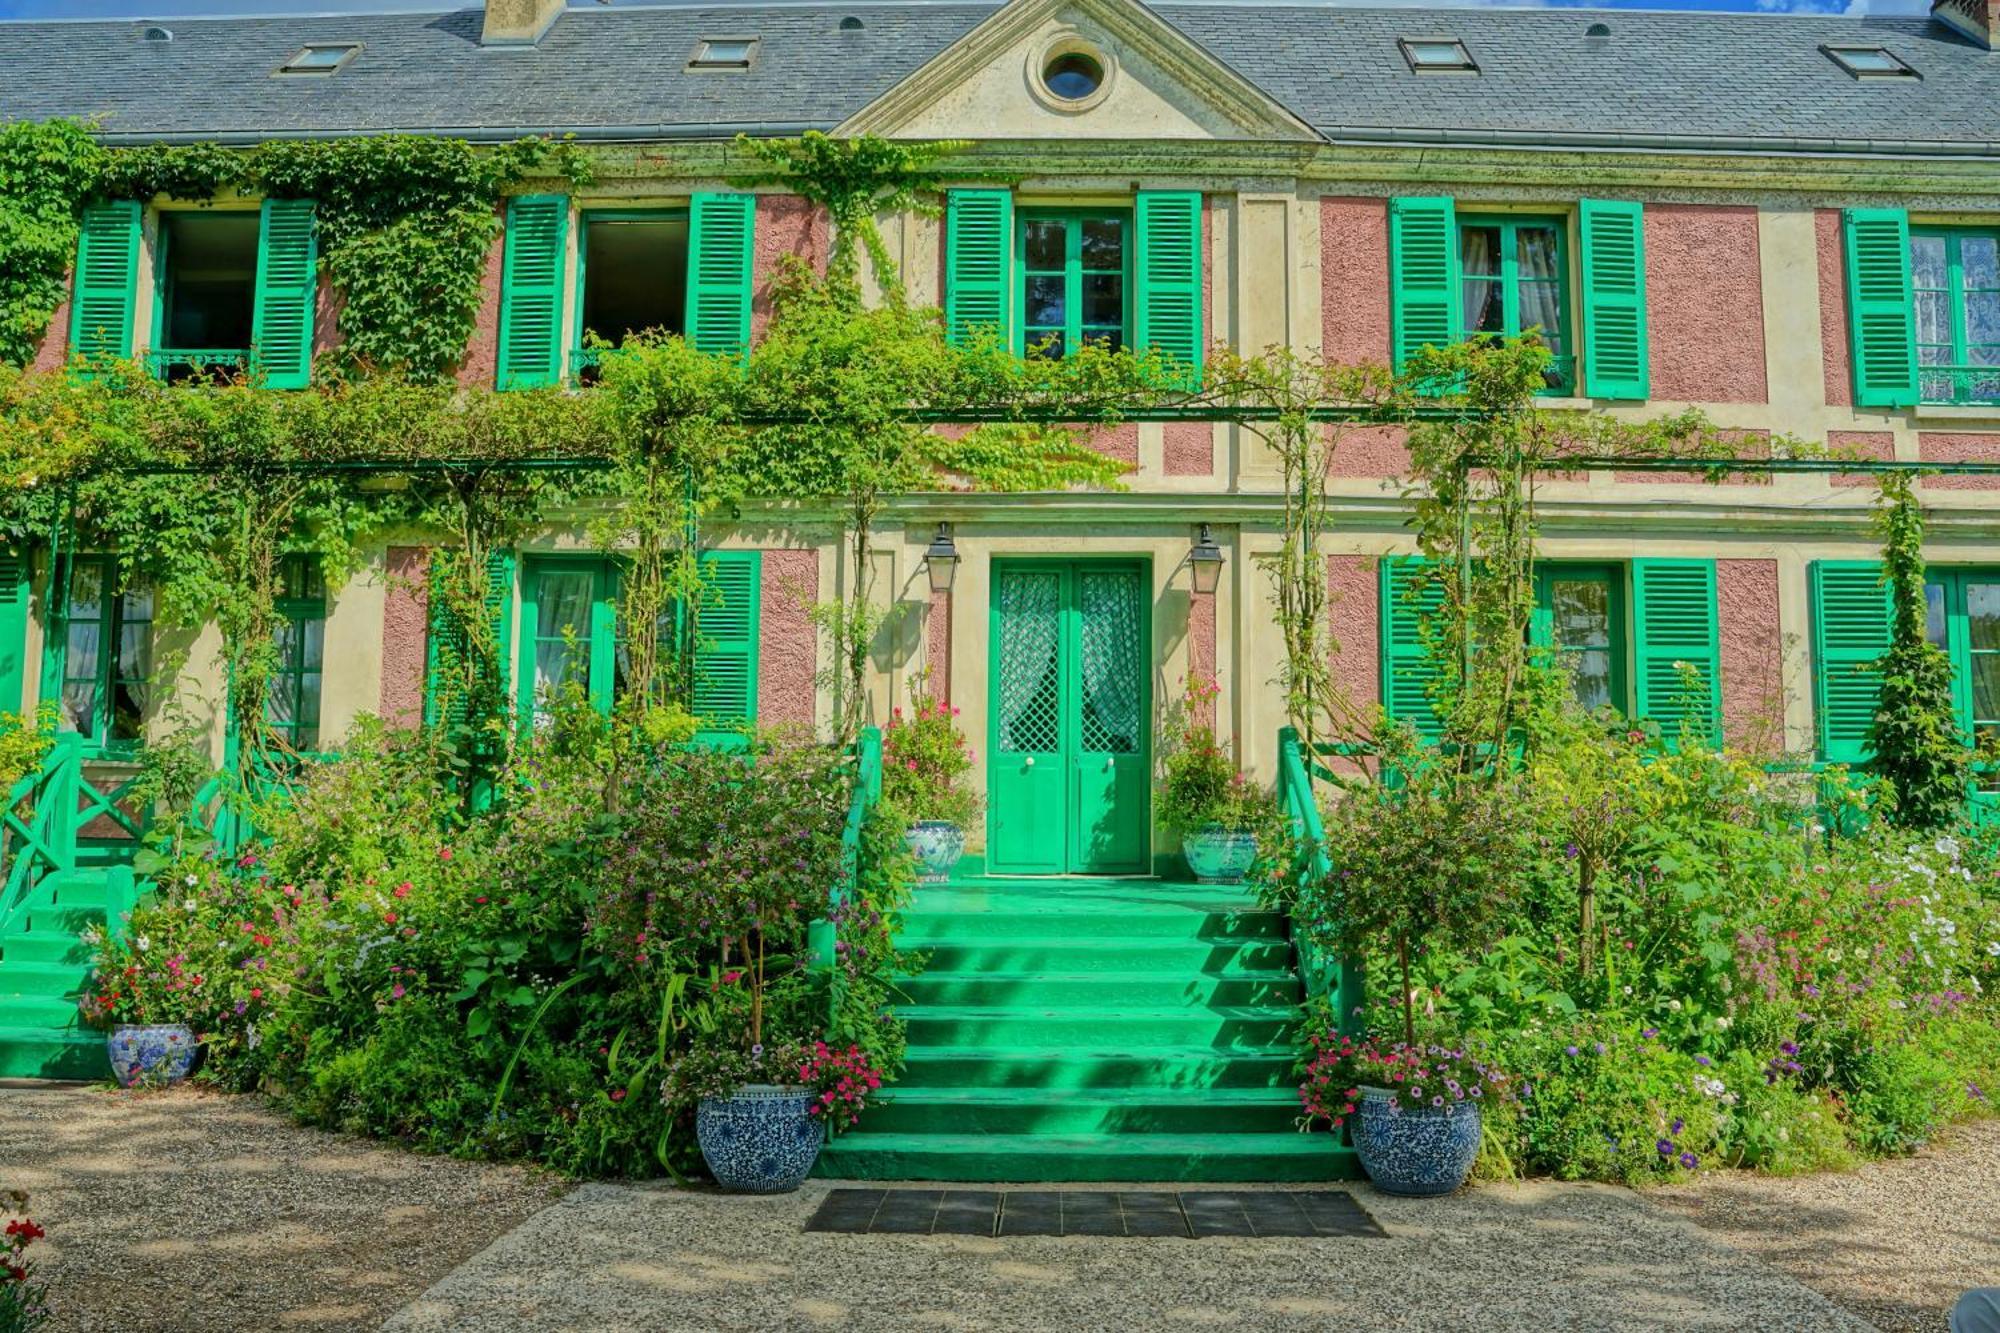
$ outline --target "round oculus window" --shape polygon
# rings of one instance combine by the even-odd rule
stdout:
[[[1058,99],[1072,102],[1086,100],[1099,91],[1104,82],[1105,74],[1103,65],[1097,57],[1086,51],[1071,49],[1053,54],[1042,67],[1042,83]]]

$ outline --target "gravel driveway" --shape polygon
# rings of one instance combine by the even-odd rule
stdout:
[[[569,1186],[547,1174],[513,1167],[428,1157],[296,1126],[252,1097],[228,1097],[184,1089],[134,1096],[90,1087],[0,1087],[0,1189],[25,1188],[32,1194],[31,1211],[50,1233],[36,1248],[58,1312],[50,1333],[371,1329],[486,1245],[562,1195]]]
[[[2000,1285],[2000,1118],[1957,1125],[1940,1143],[1911,1158],[1873,1162],[1851,1172],[1781,1179],[1745,1174],[1719,1174],[1689,1185],[1646,1192],[1645,1199],[1687,1218],[1719,1239],[1758,1255],[1890,1333],[1943,1333],[1950,1304],[1968,1287]]]

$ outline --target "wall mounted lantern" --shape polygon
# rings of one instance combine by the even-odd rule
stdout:
[[[1214,540],[1209,523],[1201,523],[1198,537],[1188,554],[1188,561],[1194,594],[1213,595],[1217,590],[1224,561],[1223,552]]]
[[[940,521],[935,535],[926,551],[926,564],[932,594],[946,594],[950,592],[959,558],[948,524]]]

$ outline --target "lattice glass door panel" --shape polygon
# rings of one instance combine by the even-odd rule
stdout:
[[[1064,564],[996,565],[993,596],[990,688],[992,708],[988,819],[989,861],[994,870],[1007,873],[1060,873],[1065,869],[1068,729],[1066,705],[1073,649],[1067,633],[1073,574]]]
[[[1140,575],[1136,569],[1085,569],[1079,575],[1081,693],[1079,700],[1080,745],[1087,752],[1122,755],[1140,753],[1145,722],[1142,705],[1146,679],[1144,657]]]
[[[1071,777],[1072,804],[1066,863],[1076,873],[1133,873],[1145,871],[1149,848],[1150,786],[1147,755],[1150,726],[1150,647],[1147,636],[1146,571],[1138,564],[1088,563],[1077,566],[1074,580],[1077,672],[1072,734],[1077,738]]]

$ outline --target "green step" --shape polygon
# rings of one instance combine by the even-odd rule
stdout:
[[[54,931],[20,931],[0,935],[0,959],[6,962],[57,963],[87,966],[91,952],[74,932]]]
[[[1099,1088],[1075,1090],[1020,1088],[921,1088],[898,1084],[873,1096],[861,1127],[864,1133],[1018,1134],[1294,1132],[1300,1107],[1296,1092],[1288,1088],[1252,1088],[1189,1090],[1166,1088]]]
[[[1288,1182],[1359,1178],[1360,1172],[1352,1151],[1326,1133],[1098,1134],[902,1134],[851,1132],[833,1140],[822,1152],[814,1174],[830,1178],[1013,1182],[1078,1181],[1181,1181]]]
[[[1164,972],[1226,976],[1238,973],[1288,969],[1293,966],[1292,948],[1287,940],[1267,938],[1214,941],[1197,939],[1083,940],[1050,935],[1038,938],[1025,937],[998,943],[986,940],[935,942],[917,946],[927,958],[926,973],[1055,973],[1072,976],[1097,971],[1125,973]]]
[[[104,924],[105,919],[104,905],[101,901],[95,904],[59,904],[30,906],[14,920],[14,930],[25,933],[49,935],[75,935],[88,926]]]
[[[97,1080],[109,1078],[110,1072],[104,1034],[79,1029],[59,1030],[21,1026],[0,1026],[0,1077]]]
[[[1083,1047],[993,1049],[987,1046],[910,1048],[906,1056],[906,1069],[897,1087],[928,1088],[957,1087],[1068,1089],[1097,1088],[1161,1088],[1195,1090],[1218,1088],[1265,1088],[1294,1086],[1295,1051],[1287,1044],[1260,1050],[1219,1051],[1206,1047],[1137,1051]]]
[[[68,997],[80,993],[88,983],[90,974],[88,967],[71,964],[42,962],[17,962],[0,958],[0,996],[49,996]]]
[[[1041,940],[1054,932],[1072,940],[1097,938],[1124,943],[1168,939],[1207,941],[1270,940],[1283,938],[1282,915],[1262,909],[1191,903],[1163,911],[1107,905],[1089,910],[1040,911],[1028,905],[996,907],[972,912],[933,906],[929,899],[919,898],[918,905],[901,914],[897,936],[899,947],[920,949],[940,943],[974,944],[1005,940]]]
[[[976,1009],[959,1006],[898,1005],[898,1012],[906,1019],[910,1046],[1057,1046],[1074,1042],[1097,1041],[1125,1050],[1159,1047],[1207,1046],[1220,1050],[1269,1047],[1287,1042],[1297,1019],[1291,1007],[1262,1006],[1224,1007],[1116,1008]]]
[[[1178,1004],[1235,1006],[1292,1005],[1301,999],[1299,980],[1289,969],[1245,970],[1219,976],[1186,969],[1158,969],[1138,972],[1091,972],[1072,974],[1040,970],[931,971],[896,981],[897,990],[911,1002],[920,1006],[963,1005],[984,1008],[1049,1007],[1054,1005],[1164,1007]]]
[[[7,978],[0,974],[0,1012],[10,1026],[58,1029],[67,1028],[77,1020],[77,1006],[73,999],[58,996],[17,994],[9,992]]]

